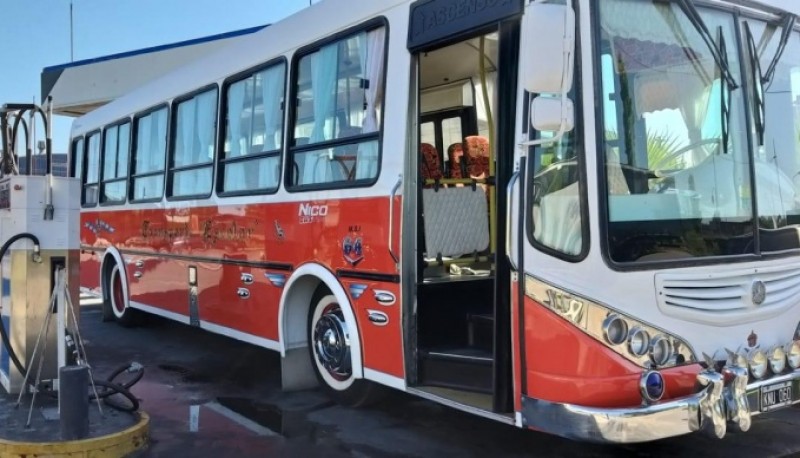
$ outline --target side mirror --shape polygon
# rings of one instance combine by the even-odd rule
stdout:
[[[575,17],[573,9],[569,5],[540,3],[536,2],[528,5],[522,21],[522,53],[521,57],[522,83],[527,92],[536,93],[566,94],[572,89],[573,81],[575,38]]]
[[[569,99],[542,97],[540,96],[533,99],[530,112],[531,126],[538,131],[565,132],[571,131],[574,127],[574,107],[573,102]]]

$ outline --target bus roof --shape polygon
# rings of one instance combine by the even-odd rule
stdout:
[[[395,6],[410,2],[410,0],[375,0],[363,1],[341,0],[324,0],[273,24],[211,54],[150,82],[135,90],[75,120],[72,127],[73,137],[101,127],[109,122],[152,107],[275,58],[283,56],[295,49],[370,18],[376,17]],[[313,37],[309,33],[310,29],[314,31]]]

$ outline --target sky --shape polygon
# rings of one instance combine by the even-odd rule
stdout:
[[[310,0],[45,0],[0,0],[0,25],[4,38],[0,40],[0,103],[40,101],[40,75],[43,68],[70,62],[70,2],[73,6],[73,44],[74,60],[81,60],[217,34],[275,22],[308,6]],[[60,117],[54,121],[53,137],[54,153],[65,153],[68,147],[70,126],[73,118]]]

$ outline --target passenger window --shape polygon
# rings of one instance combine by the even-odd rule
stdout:
[[[269,192],[277,189],[280,176],[280,153],[283,137],[283,100],[285,88],[285,64],[280,64],[256,72],[229,85],[226,91],[226,105],[225,140],[220,169],[222,180],[220,192],[225,193],[248,192]]]
[[[171,164],[169,177],[171,185],[169,193],[170,197],[206,197],[210,195],[212,187],[213,163],[215,155],[215,139],[218,91],[214,88],[177,103],[174,110],[174,115],[171,148]]]
[[[124,123],[106,128],[104,133],[103,156],[103,169],[100,202],[105,204],[124,203],[126,199],[126,187],[128,171],[128,162],[130,143],[130,122]]]
[[[85,174],[83,177],[83,186],[82,205],[85,207],[91,207],[97,205],[98,201],[98,190],[100,170],[100,132],[92,133],[88,138],[88,145],[85,155]]]
[[[293,168],[290,181],[292,186],[299,186],[353,182],[370,182],[377,177],[379,157],[379,135],[383,110],[385,27],[380,27],[369,31],[363,31],[336,42],[327,44],[300,58],[295,85],[296,104],[290,162]]]
[[[163,195],[164,187],[164,175],[166,152],[167,108],[164,107],[136,118],[134,126],[135,130],[135,142],[133,150],[133,170],[131,188],[131,201],[159,200]]]

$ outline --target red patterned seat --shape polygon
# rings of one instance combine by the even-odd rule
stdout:
[[[462,143],[454,143],[448,147],[447,154],[448,152],[449,170],[449,178],[456,179],[464,178],[464,174],[462,170],[463,148]]]
[[[439,180],[443,178],[443,174],[441,165],[441,161],[437,150],[433,145],[426,143],[422,143],[420,147],[420,169],[421,175],[424,180]]]
[[[485,178],[489,176],[489,140],[482,136],[470,136],[465,138],[465,143],[467,155],[467,173],[470,178]]]

